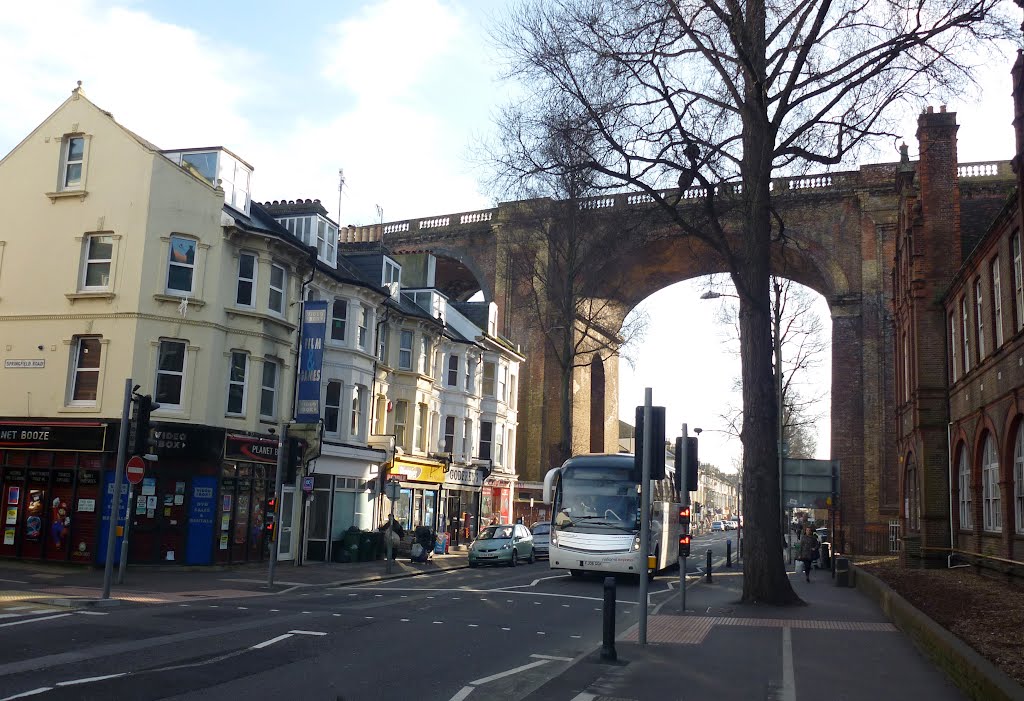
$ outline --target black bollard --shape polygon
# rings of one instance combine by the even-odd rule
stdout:
[[[706,555],[706,581],[711,583],[712,579],[712,550],[708,548]]]
[[[616,581],[614,577],[605,577],[604,582],[603,632],[603,645],[600,656],[602,660],[613,662],[617,660],[617,655],[614,642],[615,634]]]
[[[726,556],[726,567],[731,569],[732,565],[732,552],[731,539],[727,539]]]

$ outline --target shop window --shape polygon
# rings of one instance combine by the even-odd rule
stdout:
[[[86,137],[79,135],[68,135],[62,141],[60,191],[75,191],[84,189],[84,168],[86,144]]]
[[[397,400],[394,406],[395,422],[394,429],[396,440],[396,445],[406,450],[408,449],[407,439],[408,403],[406,400]]]
[[[263,366],[261,389],[260,406],[260,417],[263,419],[268,419],[272,420],[276,418],[276,407],[279,373],[279,367],[276,361],[269,359],[264,359]]]
[[[170,236],[166,289],[166,293],[188,296],[192,295],[194,291],[196,259],[198,243],[195,239],[178,236]]]
[[[495,363],[491,362],[484,362],[483,369],[483,379],[482,394],[486,397],[495,397],[495,372],[496,370]]]
[[[447,381],[447,385],[453,387],[457,387],[459,372],[458,373],[459,359],[458,355],[453,354],[448,357]]]
[[[273,312],[283,316],[286,305],[286,289],[287,275],[284,267],[272,262],[270,274],[268,302],[268,309]]]
[[[97,401],[101,356],[102,350],[101,337],[83,337],[76,337],[72,346],[73,351],[73,366],[70,393],[70,405],[95,405]]]
[[[236,292],[236,305],[243,307],[253,307],[255,303],[255,293],[257,274],[257,255],[247,252],[240,252],[239,259]]]
[[[324,415],[325,431],[329,433],[336,434],[340,432],[341,396],[342,384],[337,381],[332,381],[327,383],[324,407]]]
[[[237,416],[244,416],[245,412],[247,393],[248,354],[240,351],[232,351],[230,359],[228,393],[226,414]]]
[[[331,339],[336,341],[345,342],[348,310],[348,301],[340,299],[335,299],[332,304],[331,321]]]
[[[94,234],[87,236],[85,240],[81,276],[79,287],[80,291],[97,291],[110,289],[111,264],[113,255],[114,237],[109,235]]]
[[[156,402],[160,404],[162,409],[180,409],[183,404],[183,397],[186,366],[186,341],[163,339],[159,342],[156,384]]]
[[[493,423],[486,421],[480,421],[480,437],[478,455],[481,459],[488,460],[492,458],[492,445]]]
[[[399,362],[398,367],[402,370],[412,370],[412,353],[413,335],[412,331],[406,330],[402,330],[400,334]]]

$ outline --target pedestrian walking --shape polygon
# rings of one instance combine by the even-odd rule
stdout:
[[[812,562],[818,558],[820,550],[820,542],[816,533],[808,526],[805,530],[799,544],[799,560],[803,563],[806,581],[810,582],[810,573]]]

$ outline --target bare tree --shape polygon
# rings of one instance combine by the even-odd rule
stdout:
[[[601,191],[603,179],[578,144],[586,139],[579,126],[586,120],[573,117],[563,104],[550,108],[543,124],[545,138],[537,149],[521,139],[520,125],[512,121],[504,123],[496,144],[487,145],[487,157],[496,167],[491,185],[492,189],[526,198],[512,214],[504,236],[506,273],[513,286],[527,335],[539,337],[548,358],[554,359],[559,375],[559,430],[551,461],[557,465],[572,455],[574,402],[573,377],[577,369],[591,366],[596,359],[602,363],[619,356],[631,363],[630,349],[643,337],[647,323],[647,314],[633,314],[623,323],[618,322],[622,312],[606,284],[602,296],[595,296],[591,288],[607,260],[614,257],[625,230],[637,223],[597,212],[588,198]]]
[[[780,523],[776,444],[777,408],[772,376],[770,286],[772,243],[789,241],[784,222],[773,203],[772,175],[838,164],[878,137],[893,137],[895,110],[925,99],[953,94],[972,77],[967,57],[981,65],[994,42],[1013,35],[1012,23],[999,12],[1000,0],[561,0],[525,0],[494,35],[509,57],[510,74],[525,91],[502,114],[519,125],[522,141],[546,139],[537,118],[558,101],[588,120],[580,125],[580,152],[609,185],[642,190],[682,235],[697,238],[717,254],[729,270],[740,300],[743,413],[743,497],[748,518],[743,602],[799,603],[779,555]]]

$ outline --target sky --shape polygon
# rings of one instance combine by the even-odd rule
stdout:
[[[223,145],[255,167],[252,186],[254,200],[317,198],[341,224],[367,224],[379,221],[378,206],[385,222],[485,209],[494,205],[479,185],[479,172],[471,165],[474,145],[490,131],[495,109],[515,89],[497,80],[502,66],[488,38],[488,27],[510,7],[512,0],[362,0],[255,3],[232,0],[37,0],[0,3],[0,64],[6,68],[0,99],[0,155],[5,155],[66,99],[79,80],[87,97],[133,131],[164,149]],[[738,440],[721,433],[724,407],[739,400],[730,390],[739,370],[739,357],[724,350],[715,315],[720,302],[699,300],[707,281],[691,280],[663,289],[642,303],[652,321],[634,372],[624,362],[620,367],[620,416],[630,423],[649,386],[656,405],[664,405],[670,435],[683,424],[702,428],[700,459],[732,471],[740,454]],[[960,162],[1009,159],[1013,152],[1009,71],[1014,57],[1009,50],[1004,63],[993,62],[981,78],[982,90],[948,106],[959,115]],[[904,131],[912,159],[916,157],[915,114],[907,114]],[[819,457],[829,458],[828,419],[819,424]],[[898,160],[894,144],[886,144],[873,163]],[[817,311],[828,322],[827,305],[820,299]],[[827,372],[815,380],[828,388]],[[344,171],[344,185],[339,194],[339,169]]]

